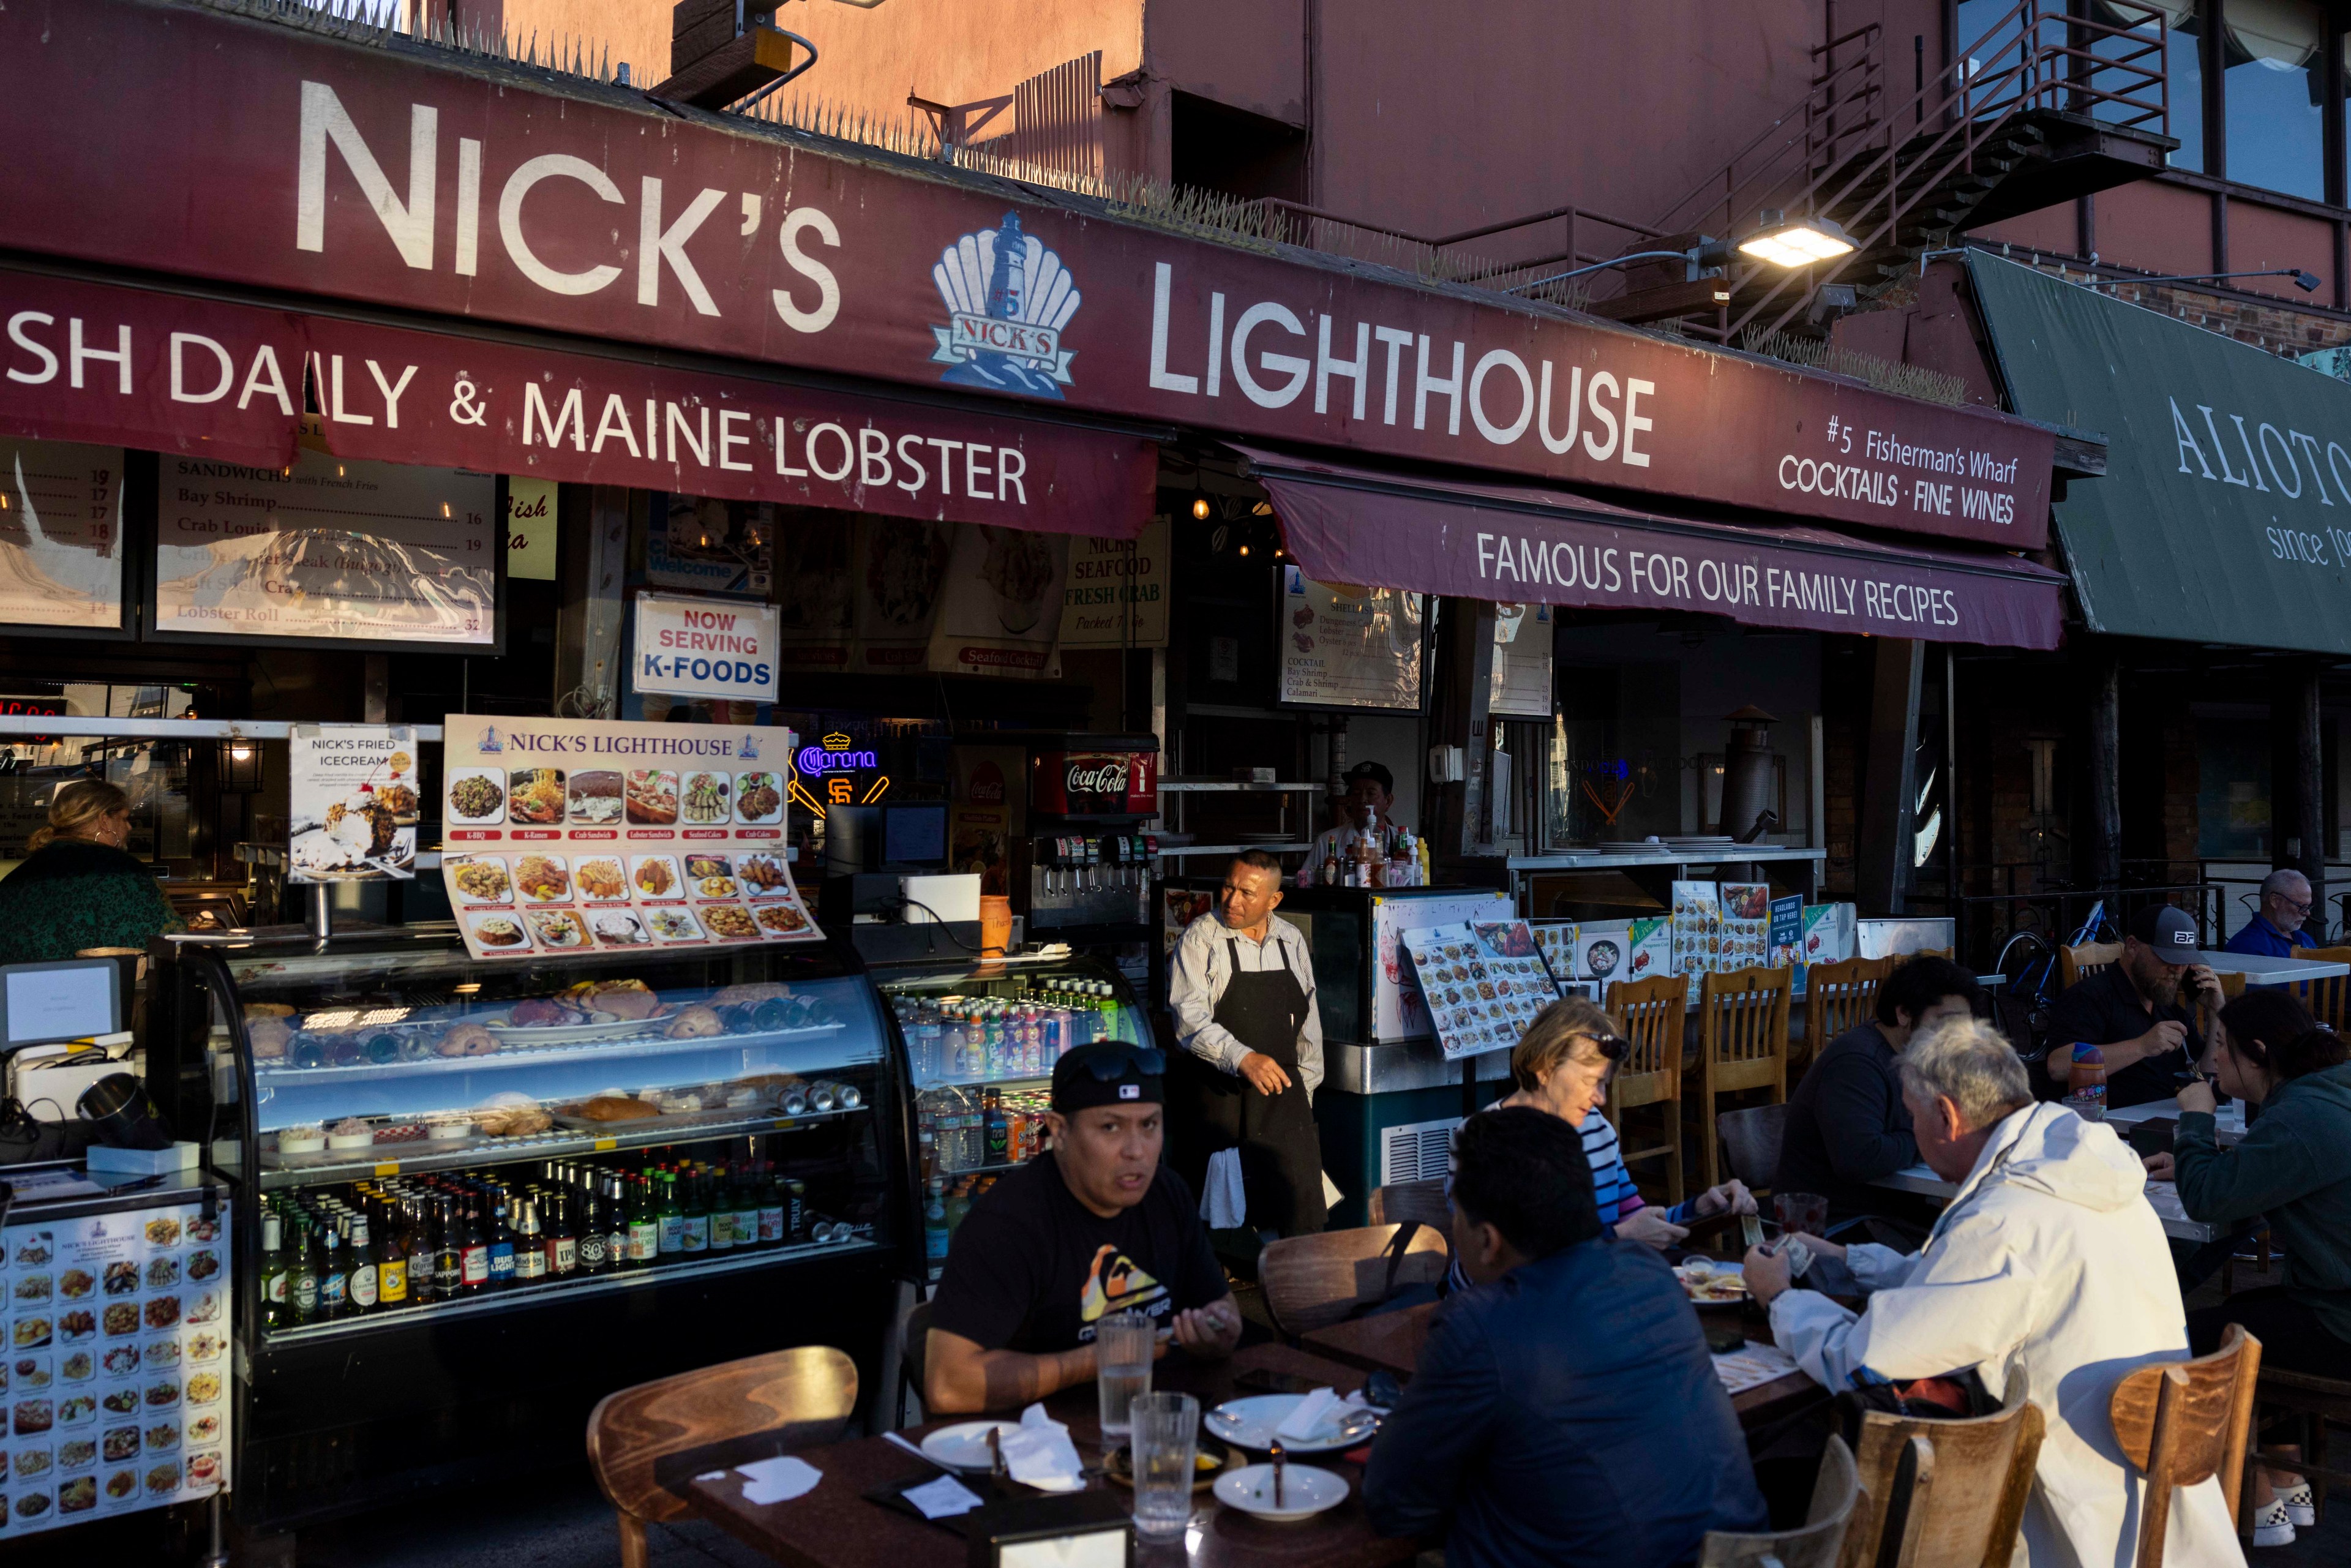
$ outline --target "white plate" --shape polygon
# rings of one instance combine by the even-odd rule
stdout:
[[[1740,1295],[1707,1301],[1707,1305],[1735,1305],[1747,1300],[1743,1272],[1743,1264],[1719,1260],[1709,1260],[1711,1264],[1710,1276],[1738,1281],[1740,1288]],[[1687,1260],[1676,1270],[1677,1277],[1687,1278],[1682,1272],[1693,1260]],[[1694,1305],[1698,1300],[1693,1297]]]
[[[942,1428],[924,1437],[920,1445],[925,1455],[949,1468],[966,1473],[987,1473],[992,1469],[992,1458],[987,1441],[988,1433],[1009,1434],[1019,1430],[1019,1423],[1011,1421],[972,1421]]]
[[[1349,1494],[1349,1484],[1338,1475],[1316,1468],[1295,1464],[1287,1464],[1283,1479],[1283,1506],[1274,1505],[1273,1467],[1269,1463],[1250,1465],[1224,1472],[1216,1478],[1211,1490],[1218,1501],[1259,1519],[1277,1521],[1301,1520],[1319,1514],[1343,1501]]]
[[[1228,1442],[1259,1452],[1268,1449],[1280,1423],[1294,1412],[1306,1396],[1295,1394],[1273,1394],[1238,1398],[1211,1409],[1204,1418],[1209,1433]],[[1287,1453],[1313,1454],[1339,1452],[1362,1445],[1374,1431],[1374,1421],[1365,1410],[1334,1406],[1316,1439],[1282,1439]],[[1342,1428],[1337,1422],[1352,1418],[1355,1425]]]

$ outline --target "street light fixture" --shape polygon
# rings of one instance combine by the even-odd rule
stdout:
[[[1734,246],[1722,240],[1702,237],[1698,244],[1686,250],[1656,250],[1636,252],[1558,274],[1513,285],[1502,292],[1518,292],[1645,260],[1685,260],[1692,281],[1728,264],[1736,254],[1792,270],[1852,253],[1856,247],[1838,225],[1825,218],[1803,217],[1790,221],[1778,212],[1768,210],[1761,215],[1766,227]],[[1718,304],[1729,300],[1728,285],[1715,290]]]

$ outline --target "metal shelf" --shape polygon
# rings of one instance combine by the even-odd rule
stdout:
[[[382,1309],[335,1322],[268,1332],[266,1343],[268,1348],[313,1343],[386,1328],[435,1324],[459,1317],[685,1279],[698,1279],[755,1268],[766,1263],[793,1261],[880,1251],[883,1246],[869,1237],[858,1236],[847,1242],[807,1243],[703,1256],[695,1261],[663,1263],[655,1266],[515,1285],[466,1297],[388,1310]]]
[[[1565,852],[1538,856],[1512,856],[1505,862],[1510,872],[1588,869],[1608,869],[1644,866],[1699,866],[1729,863],[1825,862],[1826,849],[1761,845],[1731,845],[1719,852],[1695,853],[1663,848],[1656,854],[1638,852]]]
[[[1163,846],[1159,852],[1159,858],[1175,858],[1210,854],[1236,855],[1249,850],[1260,850],[1274,853],[1306,852],[1312,848],[1312,841],[1220,845]]]
[[[914,1081],[917,1094],[947,1088],[1036,1086],[1050,1084],[1052,1071],[1049,1069],[1043,1072],[1033,1074],[1023,1073],[1007,1076],[967,1078],[963,1077],[927,1079],[916,1074]]]
[[[264,1190],[330,1185],[369,1178],[461,1168],[470,1166],[706,1141],[723,1137],[789,1131],[819,1123],[869,1113],[873,1107],[865,1104],[852,1111],[811,1112],[794,1118],[768,1114],[699,1123],[680,1116],[674,1124],[625,1133],[589,1133],[559,1129],[435,1153],[430,1142],[391,1145],[339,1162],[289,1167],[273,1166],[263,1168],[258,1184]]]
[[[1324,790],[1327,786],[1319,782],[1263,783],[1234,780],[1202,779],[1174,779],[1163,778],[1157,786],[1162,793],[1316,793]]]
[[[88,717],[20,715],[0,716],[0,737],[113,737],[142,739],[286,740],[298,725],[288,721]],[[444,737],[442,725],[406,725],[419,742],[440,743]]]
[[[360,1082],[426,1073],[653,1055],[684,1055],[708,1049],[734,1049],[747,1044],[788,1041],[840,1032],[848,1025],[835,1022],[760,1033],[673,1039],[658,1034],[632,1036],[604,1041],[582,1041],[561,1044],[502,1046],[498,1051],[479,1055],[447,1057],[441,1056],[307,1068],[255,1063],[256,1082],[274,1087]],[[879,1057],[840,1062],[841,1068],[872,1065]]]

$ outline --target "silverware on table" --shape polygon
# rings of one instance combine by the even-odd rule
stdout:
[[[1274,1490],[1274,1505],[1277,1510],[1286,1506],[1284,1499],[1286,1456],[1285,1448],[1277,1437],[1271,1443],[1270,1457],[1273,1470]]]

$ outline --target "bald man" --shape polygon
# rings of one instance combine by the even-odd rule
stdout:
[[[2261,885],[2259,908],[2251,920],[2227,941],[2226,950],[2239,955],[2292,957],[2295,949],[2317,946],[2311,933],[2303,927],[2314,913],[2313,889],[2303,873],[2288,868],[2273,872]]]

